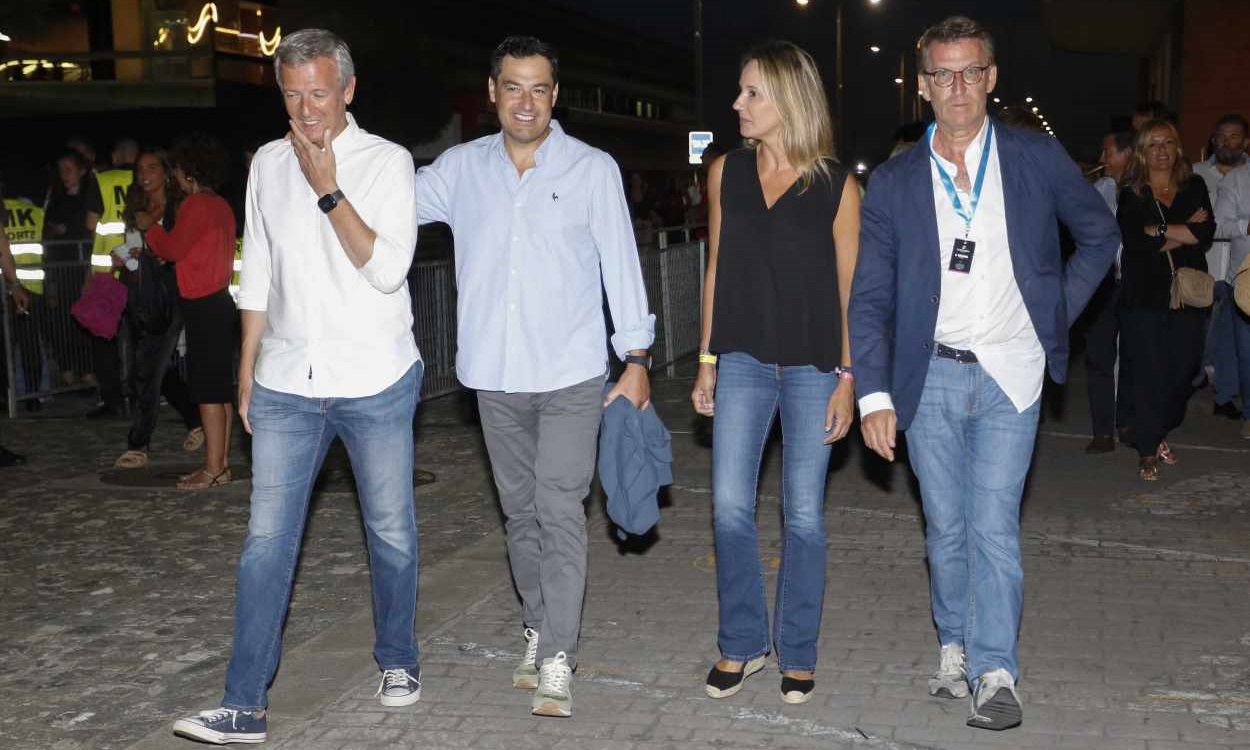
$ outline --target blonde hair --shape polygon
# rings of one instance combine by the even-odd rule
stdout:
[[[741,68],[754,61],[758,64],[765,90],[778,109],[782,123],[782,146],[786,159],[799,175],[801,189],[806,191],[817,174],[830,179],[828,161],[834,160],[833,128],[823,84],[816,65],[808,53],[790,42],[771,41],[754,48],[743,57]],[[758,148],[759,142],[754,139],[746,139],[747,147]]]
[[[1144,195],[1145,188],[1149,183],[1149,170],[1146,158],[1146,154],[1151,134],[1156,130],[1166,130],[1174,140],[1178,155],[1172,169],[1171,179],[1179,188],[1192,174],[1192,169],[1184,154],[1178,129],[1169,120],[1156,118],[1145,122],[1137,132],[1132,159],[1120,183],[1122,187],[1130,187],[1140,195]]]

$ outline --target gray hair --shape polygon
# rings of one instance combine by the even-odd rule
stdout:
[[[334,33],[323,29],[305,28],[284,36],[279,45],[274,56],[274,70],[280,87],[281,85],[281,66],[299,66],[321,57],[332,57],[337,64],[339,84],[343,88],[355,72],[350,50],[347,44]]]
[[[925,30],[917,44],[917,58],[918,68],[923,71],[929,67],[928,53],[931,46],[938,43],[947,44],[967,39],[973,39],[981,41],[990,65],[995,64],[995,47],[993,39],[989,31],[975,21],[965,16],[951,16]]]

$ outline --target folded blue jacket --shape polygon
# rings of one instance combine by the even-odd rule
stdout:
[[[660,486],[672,484],[672,454],[670,433],[658,417],[654,404],[641,412],[627,398],[617,397],[603,412],[599,441],[598,466],[600,482],[607,496],[607,509],[610,519],[618,528],[618,537],[625,539],[625,533],[644,534],[659,521],[658,494]]]

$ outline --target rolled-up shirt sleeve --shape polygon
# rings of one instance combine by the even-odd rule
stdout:
[[[449,154],[443,154],[431,164],[416,170],[416,209],[418,225],[436,222],[451,223],[448,207],[451,180],[455,170]]]
[[[406,281],[415,251],[417,228],[415,206],[415,171],[411,156],[407,151],[396,148],[394,156],[388,159],[382,176],[370,192],[377,192],[370,202],[378,207],[371,215],[370,228],[375,234],[372,257],[359,270],[369,284],[379,291],[389,294],[399,289]]]
[[[245,220],[240,281],[237,303],[239,309],[263,312],[267,310],[271,279],[270,250],[269,242],[265,232],[258,196],[260,188],[257,167],[253,161],[245,192]]]
[[[640,259],[633,232],[619,167],[604,153],[600,158],[591,196],[590,225],[600,260],[602,278],[615,330],[610,342],[618,357],[623,359],[628,351],[649,349],[654,341],[655,316],[649,312]]]

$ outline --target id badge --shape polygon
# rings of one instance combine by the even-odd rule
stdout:
[[[975,242],[967,239],[955,239],[948,269],[949,271],[967,274],[970,273],[975,249]]]

